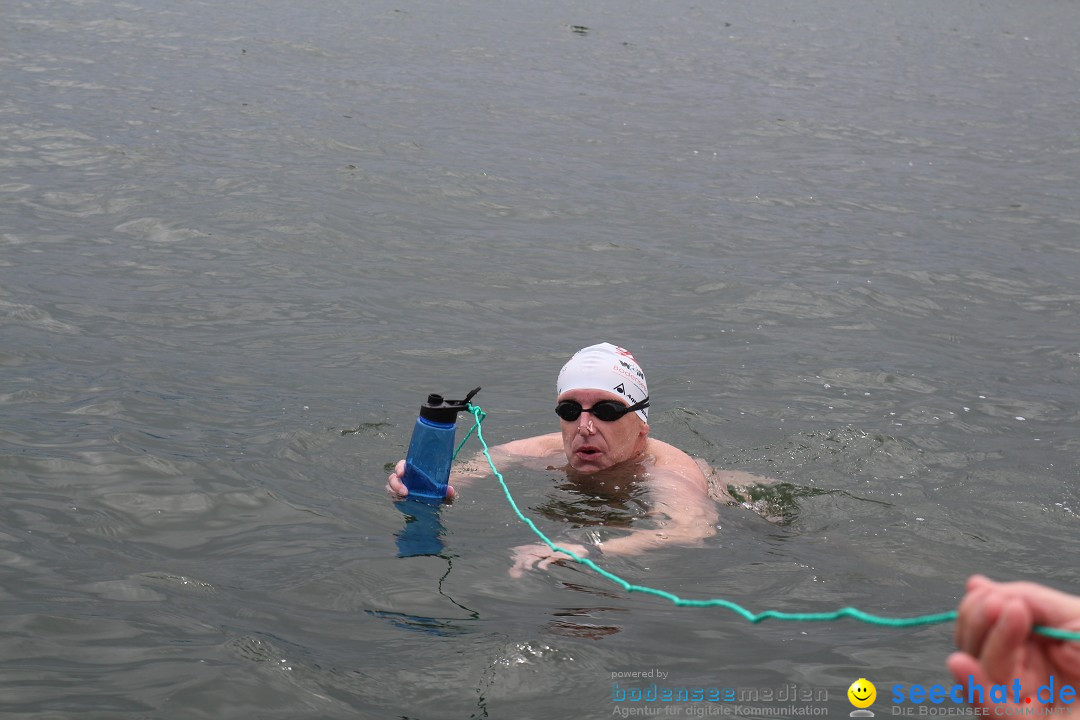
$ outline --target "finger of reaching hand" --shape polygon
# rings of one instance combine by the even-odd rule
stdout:
[[[1004,602],[997,617],[985,639],[980,657],[988,677],[996,683],[1003,683],[1016,676],[1026,649],[1028,638],[1032,630],[1032,615],[1026,604],[1021,599],[1011,598]]]
[[[981,586],[972,587],[969,584],[969,589],[962,601],[959,608],[958,620],[955,631],[955,643],[958,648],[976,658],[980,657],[985,639],[1000,613],[1002,599],[993,592],[992,588]]]

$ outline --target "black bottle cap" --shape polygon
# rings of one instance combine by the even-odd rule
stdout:
[[[445,424],[452,424],[456,422],[456,417],[459,412],[469,412],[469,403],[472,398],[481,389],[478,387],[473,390],[462,400],[446,400],[439,394],[429,394],[426,403],[420,407],[420,416],[428,420]]]

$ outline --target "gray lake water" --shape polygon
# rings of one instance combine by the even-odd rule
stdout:
[[[556,370],[577,347],[607,339],[632,349],[650,377],[653,434],[721,467],[756,472],[787,483],[781,523],[723,505],[719,532],[704,545],[603,561],[613,573],[690,598],[726,597],[753,610],[830,611],[846,605],[892,617],[952,610],[970,573],[1038,580],[1078,593],[1080,423],[1080,4],[1066,0],[733,2],[460,2],[3,0],[0,20],[0,714],[31,718],[603,718],[616,711],[612,673],[662,670],[671,686],[826,691],[814,707],[847,716],[846,687],[861,676],[877,684],[879,717],[893,684],[946,684],[951,624],[892,630],[855,622],[750,624],[727,610],[686,608],[620,588],[577,565],[509,578],[510,548],[534,541],[493,480],[481,481],[441,512],[441,554],[400,558],[396,540],[406,521],[383,490],[388,465],[404,454],[418,406],[430,391],[457,397],[478,384],[490,443],[552,430]],[[571,527],[535,511],[552,502],[575,502],[549,473],[507,472],[517,503],[556,539]],[[734,704],[653,704],[685,717]],[[740,712],[758,718],[784,703],[746,702]]]

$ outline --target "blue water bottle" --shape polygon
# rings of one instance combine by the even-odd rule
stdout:
[[[459,412],[468,411],[469,402],[481,388],[475,388],[462,401],[446,400],[439,394],[431,394],[422,406],[414,428],[407,455],[403,481],[409,492],[408,498],[431,503],[440,503],[446,496],[448,480],[455,447],[456,419]]]

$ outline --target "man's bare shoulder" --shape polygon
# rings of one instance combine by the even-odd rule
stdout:
[[[676,446],[649,436],[646,447],[646,451],[654,457],[657,465],[662,465],[679,464],[687,462],[694,464],[694,459]]]
[[[705,475],[699,463],[682,450],[666,442],[650,437],[645,451],[653,457],[656,468],[670,470],[704,487],[706,482]]]

